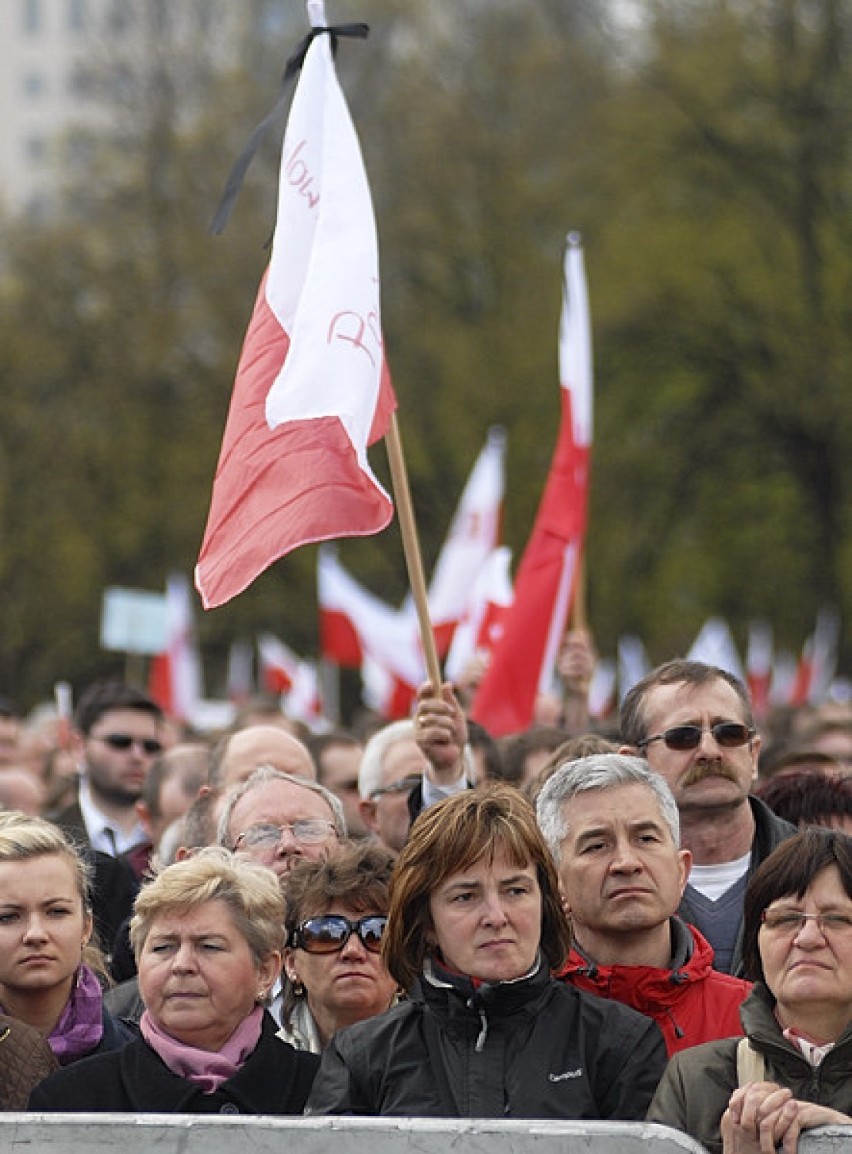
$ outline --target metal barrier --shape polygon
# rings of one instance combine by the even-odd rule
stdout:
[[[673,1129],[650,1123],[550,1121],[332,1117],[288,1118],[247,1116],[0,1113],[0,1151],[4,1154],[147,1154],[228,1154],[245,1150],[255,1154],[328,1154],[332,1149],[335,1154],[445,1154],[449,1148],[456,1154],[649,1154],[707,1154],[703,1146]],[[821,1148],[810,1154],[829,1154]]]

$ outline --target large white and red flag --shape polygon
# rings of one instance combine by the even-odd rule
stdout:
[[[506,436],[503,429],[495,426],[489,430],[486,442],[476,461],[463,491],[444,543],[438,556],[428,590],[429,614],[439,656],[447,653],[455,631],[468,609],[472,591],[478,575],[499,541],[505,481]]]
[[[576,589],[587,519],[589,453],[592,436],[592,356],[591,331],[582,251],[578,235],[570,234],[566,250],[564,295],[560,326],[559,355],[562,413],[556,450],[534,525],[515,579],[514,602],[504,621],[502,641],[496,648],[473,703],[472,717],[496,736],[521,731],[532,723],[536,696],[552,688],[556,658]]]
[[[270,264],[262,280],[240,358],[195,579],[205,608],[217,607],[237,595],[275,561],[299,545],[381,531],[393,517],[392,501],[369,467],[366,448],[385,434],[396,403],[384,354],[380,315],[378,249],[371,197],[356,133],[335,73],[329,35],[320,32],[309,45],[290,110],[281,157],[277,215]]]

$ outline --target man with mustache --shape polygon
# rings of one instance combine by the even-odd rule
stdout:
[[[655,669],[634,686],[625,697],[621,711],[622,751],[645,757],[650,768],[666,779],[680,811],[682,845],[692,853],[692,866],[679,913],[684,921],[696,925],[714,948],[716,968],[738,976],[744,976],[741,948],[743,900],[750,875],[779,843],[797,831],[749,793],[756,778],[760,744],[747,691],[740,680],[725,670],[694,661],[675,659]]]

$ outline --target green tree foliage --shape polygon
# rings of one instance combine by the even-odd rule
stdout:
[[[769,617],[785,644],[797,647],[825,602],[849,612],[852,560],[849,549],[849,283],[850,0],[647,0],[629,33],[617,21],[622,5],[558,0],[327,1],[330,21],[369,20],[369,41],[339,41],[338,68],[361,138],[376,205],[381,248],[385,335],[426,564],[430,566],[489,424],[510,430],[505,539],[521,556],[554,448],[559,407],[556,349],[563,237],[570,228],[583,232],[595,335],[596,417],[588,566],[590,619],[605,652],[627,630],[641,634],[656,659],[684,650],[707,615],[724,613],[741,637],[750,616]],[[7,611],[0,627],[0,689],[31,705],[61,676],[80,684],[121,660],[97,649],[100,597],[107,584],[162,588],[169,569],[191,570],[200,542],[240,344],[264,264],[273,217],[280,128],[260,149],[224,237],[205,231],[231,162],[274,98],[285,57],[306,27],[302,10],[262,0],[236,6],[217,0],[144,0],[144,51],[121,52],[121,38],[104,34],[93,46],[92,75],[110,106],[109,129],[76,139],[64,213],[45,226],[6,223],[0,269],[0,359],[5,410],[0,433],[0,588]],[[202,617],[201,632],[211,692],[220,691],[229,641],[268,628],[308,655],[316,650],[315,551],[305,548],[285,559],[230,605]],[[394,527],[380,536],[344,543],[343,560],[374,592],[398,604],[407,584]],[[373,464],[388,479],[380,447]]]
[[[599,596],[620,629],[631,618],[663,655],[684,647],[712,606],[741,628],[750,616],[767,616],[785,643],[797,646],[821,602],[850,607],[848,438],[852,411],[849,401],[849,154],[851,6],[843,3],[706,3],[652,3],[646,39],[602,119],[607,174],[599,185],[614,210],[601,225],[601,245],[592,256],[600,389],[592,568]],[[608,514],[619,509],[617,533]]]

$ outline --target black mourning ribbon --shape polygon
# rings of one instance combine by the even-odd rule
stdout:
[[[288,93],[290,82],[302,68],[310,45],[318,35],[327,34],[331,37],[332,50],[335,54],[339,37],[366,39],[369,33],[369,26],[363,22],[338,25],[313,27],[287,60],[281,83],[281,90],[275,104],[270,111],[256,127],[234,164],[229,175],[210,228],[211,234],[218,235],[224,231],[250,164],[267,132],[283,113],[288,102]]]

